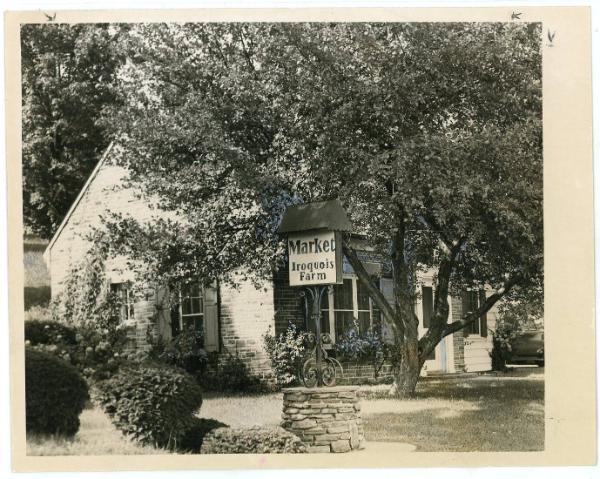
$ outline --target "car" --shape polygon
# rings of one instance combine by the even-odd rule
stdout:
[[[515,338],[511,341],[511,349],[507,363],[516,364],[537,364],[540,368],[544,366],[544,330],[526,330],[518,333]]]

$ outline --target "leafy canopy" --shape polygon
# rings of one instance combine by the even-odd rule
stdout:
[[[282,257],[283,248],[274,231],[287,204],[340,197],[357,228],[377,250],[386,253],[401,223],[405,231],[404,258],[410,265],[436,266],[448,247],[461,241],[462,247],[451,281],[456,286],[486,283],[500,288],[508,275],[518,275],[522,285],[542,284],[542,173],[540,25],[536,24],[466,23],[358,24],[163,24],[141,25],[129,32],[127,62],[120,72],[123,107],[112,111],[113,125],[133,180],[158,199],[161,209],[177,212],[182,220],[161,220],[148,225],[124,216],[110,226],[128,253],[145,260],[154,273],[172,278],[193,276],[234,278],[230,274],[241,266],[266,276]]]

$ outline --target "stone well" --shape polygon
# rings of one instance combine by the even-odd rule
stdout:
[[[283,409],[281,426],[288,431],[299,437],[307,446],[309,453],[347,452],[365,447],[364,433],[361,416],[361,407],[358,395],[358,386],[337,386],[333,387],[310,388],[300,387],[283,389]]]

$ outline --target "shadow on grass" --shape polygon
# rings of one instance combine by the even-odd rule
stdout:
[[[544,401],[544,381],[529,379],[508,382],[502,378],[490,378],[486,379],[439,381],[429,381],[418,384],[415,396],[418,399],[431,398],[465,400],[469,401],[478,400],[511,400],[516,399],[540,401]]]
[[[405,442],[416,445],[418,451],[529,451],[544,450],[544,421],[543,408],[529,407],[524,405],[508,410],[497,404],[493,405],[489,404],[477,410],[469,411],[454,411],[443,408],[434,408],[417,412],[394,414],[375,414],[365,418],[365,434],[367,441]]]
[[[544,449],[544,382],[539,380],[508,381],[503,379],[487,378],[483,380],[471,379],[434,381],[424,381],[418,386],[416,394],[413,398],[402,400],[394,399],[387,401],[372,400],[372,406],[364,409],[363,415],[366,439],[373,441],[406,442],[416,445],[418,451],[535,451]]]

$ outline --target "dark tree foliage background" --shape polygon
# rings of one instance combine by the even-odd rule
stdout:
[[[23,106],[22,131],[24,221],[27,231],[49,239],[61,221],[111,139],[101,119],[106,107],[116,103],[117,70],[125,58],[119,52],[120,41],[127,27],[104,24],[28,24],[21,27],[22,95]]]

